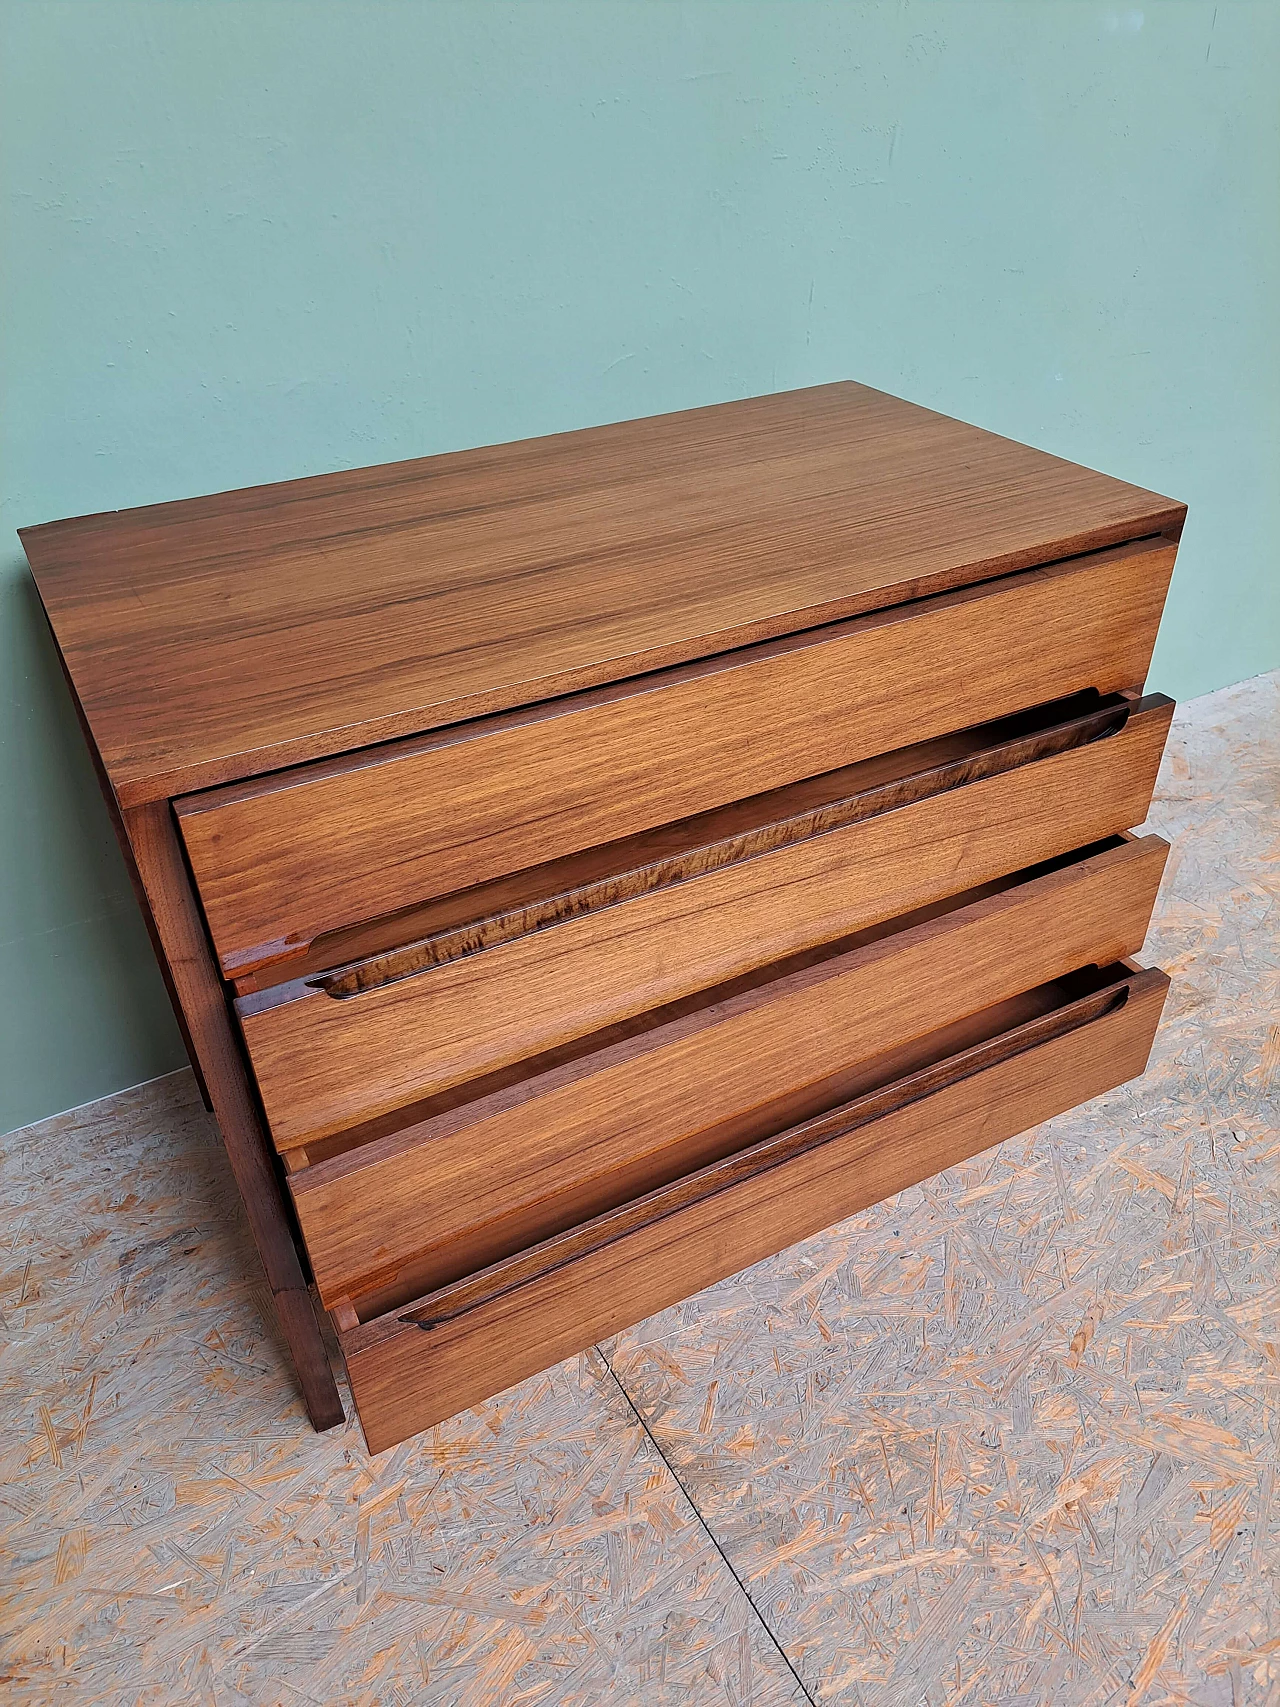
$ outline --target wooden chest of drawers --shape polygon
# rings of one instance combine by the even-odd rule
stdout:
[[[1127,832],[1145,816],[1173,706],[1143,688],[1185,511],[1179,504],[849,383],[539,440],[32,528],[22,535],[197,1072],[219,1121],[316,1427],[343,1416],[309,1289],[333,1318],[369,1447],[376,1451],[794,1241],[1143,1071],[1164,996],[1164,975],[1136,966],[1167,849]]]

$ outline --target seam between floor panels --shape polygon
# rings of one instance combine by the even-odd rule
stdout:
[[[645,1436],[669,1471],[699,1525],[742,1593],[775,1650],[791,1675],[803,1701],[812,1707],[817,1705],[775,1632],[766,1620],[738,1571],[704,1518],[679,1472],[662,1448],[644,1416],[631,1397],[601,1346],[597,1345],[594,1349]]]

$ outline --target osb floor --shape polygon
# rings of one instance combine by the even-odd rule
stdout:
[[[1179,717],[1151,822],[1174,842],[1170,877],[1147,951],[1176,981],[1147,1078],[936,1179],[375,1460],[355,1429],[315,1437],[295,1400],[215,1135],[185,1074],[45,1122],[6,1140],[0,1331],[4,1700],[8,1702],[610,1704],[830,1702],[904,1704],[1280,1704],[1280,1182],[1277,868],[1280,674],[1197,701]]]

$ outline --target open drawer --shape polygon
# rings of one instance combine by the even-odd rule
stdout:
[[[967,1045],[944,1033],[918,1046],[913,1063],[887,1056],[862,1091],[700,1169],[468,1276],[361,1322],[348,1306],[339,1311],[340,1341],[369,1449],[377,1452],[808,1235],[1142,1072],[1146,1062],[1169,980],[1130,963],[1079,975],[972,1018]]]
[[[177,819],[221,969],[232,979],[306,953],[317,937],[524,869],[1081,690],[1116,693],[1144,682],[1176,547],[1173,540],[1155,537],[732,651],[596,689],[174,801]]]
[[[321,1299],[330,1309],[348,1298],[361,1311],[447,1283],[733,1152],[851,1095],[867,1063],[1084,966],[1110,963],[1141,947],[1167,852],[1162,840],[1122,838],[943,903],[648,1015],[557,1056],[526,1064],[521,1074],[373,1138],[348,1134],[289,1178]]]
[[[327,946],[330,956],[360,944],[374,952],[238,998],[236,1008],[274,1140],[284,1150],[307,1146],[641,1014],[1122,830],[1146,815],[1172,710],[1171,700],[1085,695],[870,760],[472,890]]]

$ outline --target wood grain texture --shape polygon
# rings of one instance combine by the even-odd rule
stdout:
[[[289,982],[270,985],[260,972],[235,981],[262,999],[240,1002],[238,1012],[251,1014],[314,990],[342,1000],[553,926],[799,843],[1121,732],[1132,715],[1170,717],[1173,703],[1164,696],[1102,698],[1086,692],[1032,713],[983,725],[868,760],[524,871],[311,942],[306,969],[291,961]],[[363,939],[369,948],[348,949]]]
[[[1116,833],[1145,817],[1173,707],[1154,695],[1119,734],[1018,765],[1016,760],[1092,721],[1078,718],[1060,730],[1021,738],[818,805],[614,874],[497,919],[495,930],[464,926],[422,946],[427,954],[476,941],[484,948],[397,978],[401,966],[417,967],[420,949],[387,955],[334,977],[343,997],[330,995],[328,983],[297,982],[238,1002],[241,1026],[276,1146],[305,1145],[712,985]],[[558,917],[551,929],[529,929],[529,918]]]
[[[537,440],[24,529],[22,539],[114,789],[127,806],[535,701],[1149,534],[1180,532],[1185,506],[855,384],[839,384]]]
[[[307,949],[228,980],[238,996],[263,995],[268,1006],[314,976],[367,964],[374,972],[381,956],[394,956],[397,963],[438,964],[577,914],[583,897],[609,896],[609,904],[655,887],[651,875],[671,870],[690,874],[704,852],[772,832],[780,819],[790,822],[811,811],[824,811],[836,793],[852,795],[896,784],[912,771],[925,771],[964,761],[989,745],[1046,727],[1062,718],[1132,704],[1141,696],[1133,692],[1103,697],[1089,691],[1007,718],[959,731],[737,801],[718,808],[515,872],[314,938]]]
[[[321,1430],[342,1424],[343,1409],[296,1248],[287,1203],[256,1108],[222,988],[214,968],[168,807],[162,803],[126,811],[124,825],[155,928],[221,1130],[223,1139],[313,1425]]]
[[[541,1274],[507,1290],[495,1274],[488,1295],[425,1332],[395,1312],[340,1336],[352,1389],[370,1450],[381,1450],[545,1365],[549,1358],[567,1356],[704,1286],[1143,1071],[1168,984],[1158,972],[1137,980],[1124,1006],[1078,1029],[1027,1050],[663,1216],[656,1201],[652,1219],[557,1266],[552,1251]],[[439,1317],[448,1304],[439,1297],[421,1300],[418,1311]]]
[[[223,970],[232,975],[286,954],[324,932],[619,837],[1090,687],[1107,694],[1140,685],[1145,678],[1175,552],[1171,543],[1137,544],[885,612],[349,759],[179,801],[179,822]]]
[[[802,959],[796,970],[753,981],[745,989],[709,992],[705,1004],[489,1096],[294,1173],[289,1181],[323,1302],[391,1286],[426,1289],[468,1273],[843,1099],[834,1074],[1085,965],[1109,963],[1141,947],[1167,850],[1157,837],[1122,844],[848,950]]]

